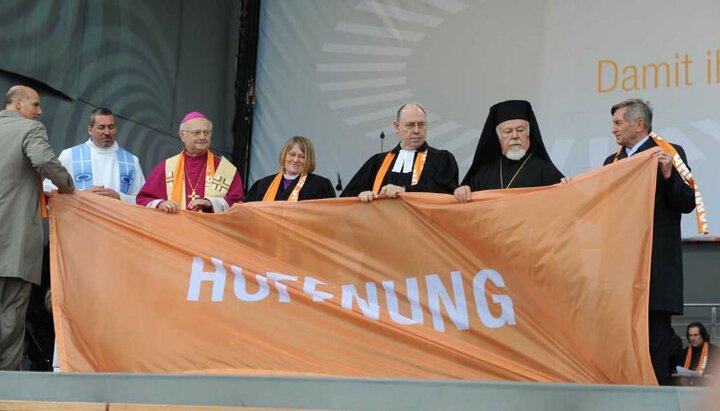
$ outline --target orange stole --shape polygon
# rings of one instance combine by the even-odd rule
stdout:
[[[184,149],[180,154],[173,176],[173,183],[172,200],[176,202],[184,210],[185,200],[183,197],[185,170],[185,159],[184,155],[185,151]],[[206,167],[206,181],[209,176],[211,180],[215,175],[214,155],[209,149],[208,152]]]
[[[284,174],[284,169],[281,169],[277,174],[263,197],[262,201],[274,201]],[[299,177],[298,181],[292,192],[286,201],[297,202],[299,198],[299,194],[302,189],[307,178],[307,173],[302,173]]]
[[[708,342],[704,342],[701,354],[697,365],[694,371],[696,371],[703,374],[707,365],[709,346]],[[692,346],[688,346],[687,354],[685,360],[684,364],[684,368],[690,369],[691,362],[692,356]]]
[[[390,150],[386,156],[375,178],[373,186],[373,191],[378,193],[390,165],[397,154]],[[414,163],[411,185],[416,185],[424,168],[428,150],[417,154]]]

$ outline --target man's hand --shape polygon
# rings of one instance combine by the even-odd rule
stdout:
[[[672,171],[673,166],[672,161],[672,156],[664,150],[654,153],[652,156],[658,158],[659,165],[664,178],[666,179],[670,178]]]
[[[359,200],[363,203],[368,203],[372,201],[377,198],[378,198],[378,196],[375,192],[371,191],[362,191],[358,196]]]
[[[386,184],[388,185],[383,186],[380,191],[380,196],[384,196],[388,198],[397,198],[398,194],[406,192],[404,187],[391,184]]]
[[[462,185],[464,186],[460,186],[454,190],[454,195],[457,200],[462,203],[465,203],[470,201],[471,194],[471,190],[469,186],[467,185]]]
[[[562,177],[560,181],[561,184],[568,184],[572,182],[572,177]]]
[[[169,213],[178,213],[179,209],[178,205],[172,200],[165,200],[158,204],[157,208]]]
[[[212,208],[212,204],[208,199],[203,198],[199,199],[195,199],[190,202],[187,208],[193,211],[198,211],[210,208]]]
[[[115,190],[101,186],[93,186],[89,188],[84,191],[89,192],[99,195],[113,198],[119,200],[120,200],[120,196]]]

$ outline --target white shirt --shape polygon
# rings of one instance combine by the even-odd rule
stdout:
[[[135,170],[135,177],[129,189],[127,194],[120,192],[120,186],[119,166],[116,153],[119,147],[116,141],[108,148],[97,147],[92,141],[92,139],[88,139],[84,144],[88,145],[90,149],[91,160],[93,179],[93,185],[114,189],[119,194],[122,201],[129,203],[135,204],[135,198],[140,189],[145,184],[145,178],[137,157],[133,155]],[[72,147],[62,151],[58,158],[63,165],[74,179],[72,159]],[[57,189],[50,180],[46,179],[43,185],[45,191]]]
[[[632,148],[627,148],[626,146],[625,150],[627,157],[629,157],[633,155],[639,148],[643,144],[651,137],[648,135],[635,144]]]

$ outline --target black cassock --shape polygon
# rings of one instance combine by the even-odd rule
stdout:
[[[470,186],[472,191],[478,191],[491,189],[548,186],[559,183],[563,175],[552,162],[540,156],[534,155],[529,157],[530,153],[519,160],[511,160],[502,156],[490,162],[480,165],[479,169],[469,179],[466,183]],[[502,168],[502,179],[501,176],[501,166]]]
[[[316,199],[335,198],[336,194],[331,182],[326,178],[312,173],[308,175],[303,187],[300,191],[298,198],[299,201]],[[245,196],[245,202],[262,201],[264,196],[276,175],[274,174],[265,177],[255,182]],[[289,185],[287,189],[283,190],[283,183],[282,181],[275,197],[275,201],[286,201],[297,184],[299,176]]]
[[[458,179],[458,167],[454,156],[449,151],[432,148],[425,143],[416,150],[415,157],[416,161],[419,154],[428,149],[428,153],[417,185],[411,185],[412,177],[412,172],[406,173],[397,173],[392,171],[394,164],[400,158],[397,154],[401,148],[399,144],[392,150],[396,155],[383,180],[381,187],[388,184],[392,184],[404,187],[407,192],[427,192],[452,194],[457,185]],[[362,192],[372,190],[376,176],[385,158],[388,153],[378,153],[371,157],[354,176],[340,195],[342,197],[350,197],[357,196]]]

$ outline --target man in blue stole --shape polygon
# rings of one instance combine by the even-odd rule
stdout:
[[[145,180],[138,158],[118,145],[116,141],[117,131],[114,113],[106,108],[102,107],[94,110],[91,114],[88,129],[89,139],[85,142],[62,151],[58,159],[72,176],[77,189],[118,199],[128,203],[135,204],[135,198]],[[48,191],[55,188],[50,182],[46,180],[44,189]]]

